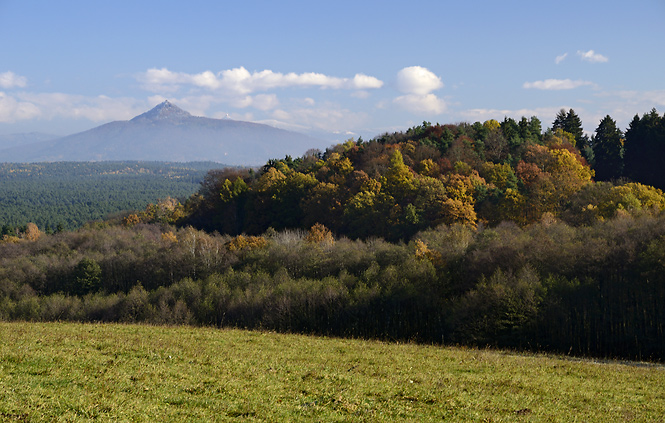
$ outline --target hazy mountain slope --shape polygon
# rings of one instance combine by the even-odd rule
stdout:
[[[233,165],[260,165],[272,158],[282,158],[286,155],[299,156],[311,148],[325,148],[327,143],[305,135],[260,124],[226,119],[215,119],[193,116],[169,102],[165,101],[151,110],[128,121],[116,121],[79,133],[49,141],[6,149],[0,151],[0,162],[71,161],[118,160],[187,161],[215,161]]]
[[[0,135],[0,150],[5,149],[32,144],[39,142],[51,140],[59,137],[55,135],[35,132],[28,133],[22,133],[8,134]]]

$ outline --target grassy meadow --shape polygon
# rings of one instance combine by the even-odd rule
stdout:
[[[514,354],[507,352],[327,338],[251,331],[185,327],[52,323],[0,323],[0,421],[116,421],[120,422],[189,421],[400,421],[583,422],[662,421],[665,414],[665,368],[659,365],[591,361],[541,355]]]

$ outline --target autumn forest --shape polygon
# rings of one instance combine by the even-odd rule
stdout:
[[[195,194],[180,199],[176,193],[141,208],[91,222],[78,229],[49,233],[33,223],[5,230],[0,244],[0,320],[115,321],[226,326],[342,336],[448,344],[491,346],[588,356],[656,360],[665,360],[665,268],[665,173],[660,162],[665,152],[665,118],[654,110],[635,117],[624,132],[609,115],[602,119],[591,137],[583,133],[581,120],[572,109],[560,111],[547,129],[537,117],[445,125],[424,122],[405,131],[382,134],[370,140],[352,139],[323,151],[309,150],[301,157],[269,160],[262,168],[227,168],[208,171]]]

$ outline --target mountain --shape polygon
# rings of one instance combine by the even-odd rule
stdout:
[[[311,148],[326,148],[325,142],[300,133],[276,128],[262,124],[226,119],[214,119],[194,116],[166,100],[152,109],[127,121],[114,121],[83,132],[55,139],[0,150],[0,162],[28,162],[133,160],[184,162],[191,161],[213,161],[230,165],[260,165],[272,158],[282,158],[287,154],[297,158]]]
[[[22,133],[8,134],[0,135],[0,150],[19,146],[23,145],[32,144],[38,142],[51,140],[59,137],[54,135],[36,132],[32,132],[30,133]]]

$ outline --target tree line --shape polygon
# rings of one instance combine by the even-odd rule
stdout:
[[[492,228],[453,224],[420,231],[409,243],[391,243],[381,239],[356,240],[335,237],[321,224],[307,230],[268,231],[260,236],[211,234],[188,227],[139,223],[134,225],[98,224],[75,231],[39,236],[35,240],[0,244],[0,320],[55,320],[187,324],[266,329],[304,333],[437,343],[503,347],[603,357],[662,360],[665,349],[663,302],[665,298],[665,215],[645,212],[638,215],[623,214],[585,226],[574,226],[552,217],[524,227],[506,222]]]

